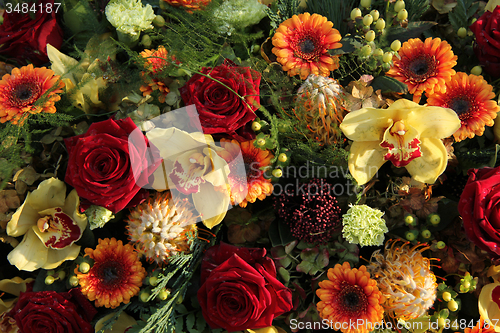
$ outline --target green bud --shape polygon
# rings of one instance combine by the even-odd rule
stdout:
[[[428,239],[432,236],[431,232],[428,230],[426,229],[422,231],[421,234],[423,238]]]
[[[350,16],[352,20],[355,20],[356,18],[361,16],[362,14],[361,10],[358,8],[354,8],[351,12]]]
[[[90,265],[86,262],[82,262],[79,266],[79,271],[84,274],[88,273],[90,270]]]
[[[150,36],[148,35],[143,35],[141,40],[141,44],[146,48],[147,48],[151,47],[152,41]]]
[[[183,301],[183,296],[181,295],[179,295],[176,301],[177,304],[181,304]]]
[[[363,24],[366,26],[370,26],[373,22],[374,21],[372,16],[369,14],[368,14],[364,16],[363,20]]]
[[[373,30],[369,30],[365,35],[365,40],[368,42],[372,42],[375,38],[375,32]]]
[[[417,224],[418,220],[416,216],[412,214],[407,214],[404,219],[405,224],[409,226],[415,226]]]
[[[361,55],[366,57],[368,56],[372,53],[372,49],[370,45],[366,45],[362,47],[361,51]]]
[[[383,30],[385,28],[386,24],[385,20],[382,18],[380,18],[376,21],[375,25],[375,29],[379,30]]]
[[[281,153],[278,157],[278,160],[283,163],[287,161],[288,159],[287,155],[285,153]]]
[[[480,66],[476,66],[471,69],[471,74],[476,75],[478,76],[482,74],[482,67]]]
[[[446,246],[445,242],[441,241],[439,241],[438,243],[437,241],[436,247],[441,250],[442,248],[443,250]]]
[[[383,56],[383,62],[386,63],[390,63],[392,60],[393,54],[390,52],[385,52]]]
[[[262,147],[265,146],[266,142],[266,140],[262,138],[261,138],[257,140],[257,145]]]
[[[465,38],[467,35],[467,29],[464,27],[460,27],[462,28],[459,28],[457,32],[457,36],[461,38]]]
[[[156,286],[158,283],[158,281],[156,277],[153,276],[149,278],[149,284],[152,286]]]
[[[403,10],[399,11],[397,16],[398,20],[403,21],[407,19],[408,17],[408,11],[407,13],[406,9],[401,9]]]
[[[406,231],[405,238],[409,241],[414,241],[416,238],[415,233],[411,232],[413,231],[408,231],[407,233]]]
[[[449,310],[453,312],[457,311],[458,309],[458,303],[454,300],[450,300],[447,305]]]
[[[401,41],[397,40],[394,40],[391,44],[391,46],[390,46],[393,51],[398,52],[401,47]]]
[[[78,278],[76,278],[78,277],[74,275],[70,277],[68,281],[70,286],[73,287],[74,287],[78,286],[79,282]]]
[[[150,297],[150,293],[144,290],[144,291],[141,292],[139,296],[140,301],[144,303],[147,302],[149,297]]]
[[[252,124],[252,130],[255,131],[259,131],[261,128],[262,127],[260,123],[256,121],[255,120]]]
[[[273,177],[279,178],[282,177],[283,173],[281,169],[274,169],[272,172]]]
[[[55,279],[53,276],[50,275],[45,278],[45,283],[46,285],[50,285],[54,283]]]
[[[163,27],[165,24],[165,19],[160,15],[156,15],[152,22],[155,27]]]
[[[370,8],[371,6],[371,2],[373,1],[369,0],[361,0],[360,3],[361,7],[366,8]]]
[[[166,289],[161,290],[158,294],[157,297],[157,298],[163,301],[164,300],[165,300],[169,297],[170,293],[170,291]]]
[[[451,299],[451,293],[449,292],[443,292],[442,297],[443,301],[447,302],[451,301],[452,297]]]
[[[445,326],[446,322],[445,318],[441,317],[439,317],[437,321],[439,329],[440,328]]]
[[[378,48],[374,50],[373,55],[375,56],[382,57],[384,53],[382,49]]]
[[[399,0],[395,3],[394,7],[394,11],[398,13],[402,10],[405,9],[405,2],[403,0]]]
[[[437,226],[440,222],[441,219],[440,218],[439,214],[433,213],[434,214],[429,214],[427,218],[429,223],[434,226]]]
[[[462,285],[464,289],[468,290],[470,287],[470,282],[466,280],[462,282]]]
[[[57,278],[61,280],[65,279],[66,275],[66,272],[64,270],[60,270],[62,271],[57,272]]]
[[[378,10],[375,9],[371,11],[370,14],[373,18],[375,22],[376,21],[379,19],[380,15],[378,11]]]

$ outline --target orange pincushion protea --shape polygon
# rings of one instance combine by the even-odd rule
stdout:
[[[414,101],[418,102],[424,90],[429,96],[435,92],[445,92],[445,83],[455,74],[455,70],[451,69],[456,65],[457,56],[453,52],[451,47],[446,41],[442,41],[438,38],[428,38],[423,42],[417,38],[413,38],[404,43],[399,51],[399,58],[393,58],[393,65],[386,75],[394,78],[403,83],[407,84],[410,93],[414,95]]]
[[[472,74],[468,75],[465,73],[459,72],[446,82],[446,93],[441,92],[437,92],[428,98],[428,105],[439,106],[452,109],[456,112],[461,122],[461,127],[453,134],[456,141],[461,141],[467,138],[473,138],[475,135],[482,136],[486,126],[493,126],[495,119],[500,108],[495,100],[491,100],[496,96],[493,92],[493,87],[486,82],[482,76],[477,76]]]
[[[123,245],[121,240],[117,241],[115,238],[99,239],[99,243],[95,250],[88,248],[84,249],[86,255],[95,261],[88,273],[81,273],[77,267],[75,271],[80,284],[82,293],[91,301],[95,301],[97,307],[104,306],[107,308],[115,308],[122,303],[128,304],[131,297],[135,296],[139,291],[146,274],[146,272],[138,258],[138,254],[130,244]]]
[[[310,73],[323,76],[329,76],[330,72],[338,68],[338,57],[329,55],[329,50],[339,48],[343,45],[338,42],[342,39],[339,31],[333,28],[333,23],[327,20],[327,18],[317,14],[304,13],[296,15],[280,24],[272,39],[272,43],[275,47],[271,50],[277,57],[277,61],[283,66],[283,70],[288,72],[288,76],[300,75],[301,79],[305,80]]]
[[[383,298],[377,286],[377,282],[371,278],[365,266],[361,266],[359,269],[351,268],[349,262],[344,262],[343,265],[337,264],[335,267],[328,270],[328,280],[319,282],[319,289],[315,292],[321,300],[317,305],[317,309],[321,317],[339,326],[332,327],[345,333],[366,333],[371,331],[382,323],[384,311],[381,305]]]
[[[170,91],[170,90],[164,81],[160,79],[155,77],[157,75],[161,73],[162,69],[168,65],[167,57],[168,53],[166,49],[162,46],[159,46],[158,50],[145,50],[139,54],[146,59],[145,67],[147,68],[148,72],[142,72],[143,78],[147,84],[140,87],[144,97],[145,96],[149,95],[155,90],[159,90],[160,94],[158,98],[159,102],[164,104],[166,96]]]
[[[14,124],[24,121],[29,114],[34,114],[43,112],[48,113],[55,113],[56,109],[54,105],[56,101],[60,101],[60,96],[56,93],[61,93],[64,86],[63,82],[59,80],[60,76],[55,76],[53,71],[44,67],[35,69],[31,63],[27,66],[12,69],[11,74],[5,74],[0,81],[0,122],[3,123],[10,121]]]
[[[262,200],[273,192],[273,186],[270,179],[265,178],[263,169],[269,166],[270,162],[274,155],[267,150],[261,150],[253,145],[253,141],[239,142],[235,140],[231,140],[221,139],[221,146],[225,149],[217,153],[229,164],[230,172],[228,179],[230,190],[230,197],[232,205],[238,204],[242,207],[246,207],[248,202],[253,203],[258,199]],[[236,157],[240,154],[242,155],[245,170],[238,170],[239,163]]]
[[[211,1],[212,0],[162,0],[165,2],[173,6],[178,7],[182,7],[186,8],[189,13],[192,13],[193,10],[198,10],[208,5]]]

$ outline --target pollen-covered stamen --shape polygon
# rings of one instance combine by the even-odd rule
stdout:
[[[420,143],[417,130],[410,126],[406,126],[403,120],[397,121],[385,131],[383,141],[380,145],[383,148],[387,148],[388,152],[384,156],[384,160],[389,160],[397,167],[403,167],[409,164],[414,159],[421,156]]]

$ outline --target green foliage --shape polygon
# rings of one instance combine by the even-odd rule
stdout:
[[[418,21],[427,10],[429,9],[430,5],[428,0],[405,0],[405,8],[408,12],[408,21],[411,22]]]
[[[448,17],[451,24],[455,31],[462,27],[466,28],[470,25],[470,21],[473,16],[479,8],[479,2],[472,0],[457,0],[457,4],[452,11],[448,13]]]
[[[313,1],[308,1],[307,5],[309,13],[316,13],[324,16],[328,18],[328,20],[334,23],[334,28],[338,29],[342,36],[345,36],[348,31],[348,25],[343,21],[349,18],[352,8],[354,8],[357,1],[353,0],[345,0],[341,1],[329,0],[315,0]]]
[[[294,15],[298,14],[298,10],[299,0],[277,0],[271,4],[271,7],[266,10],[266,13],[271,20],[271,24],[272,28],[276,29],[283,22],[290,18]]]
[[[394,27],[391,27],[385,38],[387,39],[388,43],[392,43],[396,39],[401,41],[402,43],[412,38],[420,38],[421,34],[435,26],[438,23],[429,21],[420,21],[418,22],[410,22],[406,28],[398,26]]]

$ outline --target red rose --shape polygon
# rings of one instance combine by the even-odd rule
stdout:
[[[148,195],[146,190],[139,192],[142,187],[149,183],[148,178],[162,161],[156,148],[150,147],[147,139],[130,118],[120,120],[108,120],[92,124],[85,134],[65,139],[65,143],[69,154],[69,159],[65,178],[65,182],[74,187],[81,198],[87,199],[90,203],[104,207],[115,213],[129,206],[136,205]]]
[[[11,13],[4,12],[0,32],[0,53],[17,59],[19,63],[24,64],[29,61],[38,66],[43,64],[49,61],[47,54],[46,45],[50,44],[58,49],[62,46],[63,34],[61,29],[56,20],[56,7],[53,1],[43,0],[35,3],[26,3],[28,6],[28,12],[23,13],[23,2],[19,2],[19,11],[15,11],[15,3],[12,3],[12,8],[6,7]],[[31,18],[29,9],[31,9],[35,4],[35,19]],[[59,7],[59,11],[63,10]]]
[[[93,306],[81,293],[79,289],[72,289],[68,292],[63,292],[59,293],[54,291],[28,292],[21,292],[18,300],[14,308],[9,312],[8,316],[15,318],[20,333],[94,333],[94,328],[90,323],[97,312]]]
[[[497,6],[493,12],[487,11],[475,22],[470,27],[471,31],[475,34],[476,40],[474,51],[480,62],[480,64],[484,66],[487,73],[495,77],[500,77],[500,6]]]
[[[480,169],[473,169],[469,170],[469,178],[460,199],[458,208],[463,220],[465,231],[469,239],[481,249],[490,253],[495,257],[500,257],[500,167],[492,168],[485,167]]]
[[[292,309],[292,292],[276,279],[276,271],[273,260],[265,256],[266,249],[256,249],[242,248],[222,243],[207,250],[202,263],[201,281],[202,285],[197,294],[204,318],[212,328],[222,328],[230,332],[248,329],[256,329],[271,326],[274,318]]]
[[[207,77],[196,73],[180,90],[181,96],[186,105],[194,104],[196,106],[204,133],[209,134],[224,134],[239,141],[251,140],[255,137],[251,128],[251,123],[256,117],[255,112],[260,106],[259,87],[261,78],[260,73],[247,67],[239,67],[227,61],[225,63],[214,68],[202,68],[202,73],[211,76]],[[243,100],[230,90],[212,79],[218,80],[244,98]]]

